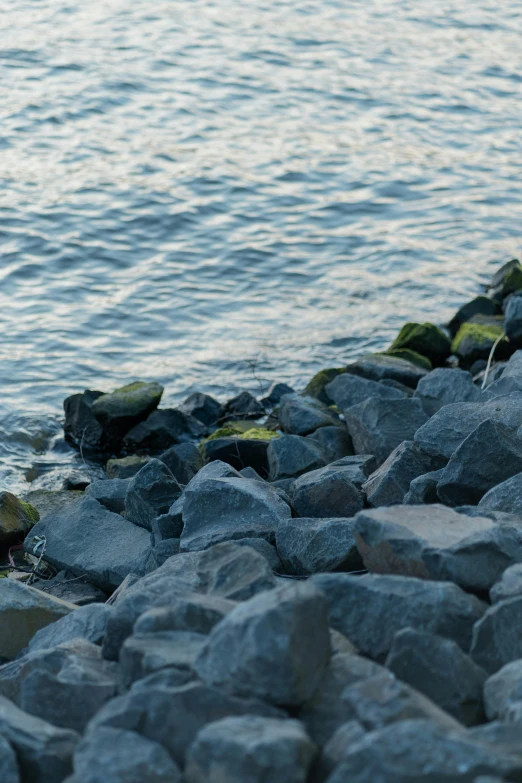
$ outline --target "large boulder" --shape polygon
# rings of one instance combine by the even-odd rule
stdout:
[[[316,518],[333,517],[353,517],[363,506],[363,501],[361,493],[350,480],[348,472],[341,466],[328,466],[307,473],[298,478],[294,483],[291,497],[293,506],[299,516]]]
[[[126,452],[131,454],[135,453],[160,454],[174,445],[202,437],[206,434],[206,427],[197,419],[177,409],[162,409],[153,411],[147,418],[128,431],[123,441],[123,447]]]
[[[419,398],[426,413],[430,416],[434,415],[438,410],[448,404],[462,402],[473,402],[479,400],[481,393],[479,388],[474,384],[472,375],[468,372],[457,368],[437,368],[420,380],[414,395]]]
[[[134,426],[144,419],[158,407],[163,393],[163,387],[157,383],[147,383],[138,381],[117,389],[113,392],[96,397],[91,406],[92,414],[102,427],[104,437],[108,443],[118,445],[125,434]]]
[[[495,344],[497,343],[497,359],[510,354],[507,348],[508,344],[503,334],[502,324],[490,323],[490,317],[487,317],[487,323],[480,323],[474,322],[481,317],[476,315],[473,320],[464,323],[459,329],[452,342],[451,350],[459,359],[461,366],[469,368],[478,360],[487,360]]]
[[[369,504],[373,506],[387,506],[402,503],[410,488],[411,483],[414,479],[427,472],[432,468],[433,462],[432,458],[424,452],[412,441],[404,441],[393,451],[385,461],[368,479],[362,486]]]
[[[373,454],[377,460],[378,464],[382,464],[395,448],[403,441],[412,439],[418,429],[422,427],[428,419],[419,400],[414,398],[392,399],[383,399],[372,397],[365,401],[345,410],[344,414],[348,430],[352,438],[355,452],[359,454]]]
[[[328,407],[315,398],[294,394],[283,396],[279,408],[279,423],[285,433],[290,434],[304,436],[322,427],[339,424],[339,418]]]
[[[276,534],[276,546],[286,573],[303,576],[315,573],[335,571],[353,571],[362,568],[362,561],[355,545],[354,534],[354,520],[343,518],[290,518],[280,523]]]
[[[311,696],[319,684],[331,653],[328,625],[328,612],[325,597],[313,586],[306,583],[299,583],[263,593],[236,607],[212,630],[206,645],[195,666],[202,681],[236,695],[262,699],[275,705],[298,706]]]
[[[157,517],[168,512],[173,503],[178,499],[182,492],[182,488],[164,463],[156,459],[152,459],[129,481],[125,499],[125,517],[131,522],[150,531],[152,527],[152,521]]]
[[[276,481],[287,478],[292,478],[323,466],[325,462],[323,451],[318,444],[310,439],[294,435],[286,435],[269,441],[267,452],[269,468],[269,481]]]
[[[23,539],[32,527],[39,519],[40,515],[36,508],[29,503],[19,500],[16,496],[9,492],[4,491],[0,493],[0,546],[8,544],[17,539]]]
[[[406,626],[447,637],[456,641],[466,653],[469,649],[474,623],[482,617],[487,606],[476,598],[466,593],[455,584],[447,582],[434,582],[410,577],[372,574],[357,576],[338,574],[315,574],[310,580],[327,596],[330,612],[330,625],[345,635],[354,643],[361,653],[377,660],[384,660],[392,645],[395,634]]]
[[[449,339],[443,331],[438,327],[431,323],[415,323],[411,322],[404,325],[390,347],[390,350],[410,350],[420,354],[426,357],[435,365],[442,365],[451,352],[451,344]]]
[[[183,485],[187,485],[201,468],[203,464],[202,458],[196,443],[184,442],[171,447],[166,451],[160,454],[158,458],[167,466],[178,482]]]
[[[150,535],[148,531],[133,524],[118,514],[109,511],[93,498],[86,497],[60,511],[46,515],[34,528],[25,543],[26,551],[33,553],[44,535],[46,540],[45,559],[57,568],[71,570],[76,576],[83,576],[103,590],[113,591],[129,573],[143,574],[150,549]]]
[[[248,419],[256,419],[264,415],[265,411],[263,406],[249,391],[244,391],[229,400],[224,404],[220,421],[230,421]]]
[[[331,382],[327,385],[326,390],[329,398],[343,411],[347,408],[360,403],[371,397],[377,397],[385,399],[400,399],[408,396],[406,393],[392,387],[349,373],[345,373],[338,376]]]

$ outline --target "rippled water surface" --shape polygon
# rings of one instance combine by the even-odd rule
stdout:
[[[255,390],[275,378],[301,385],[317,368],[343,362],[371,347],[383,347],[406,318],[444,321],[498,263],[518,254],[522,195],[522,47],[522,6],[513,0],[470,3],[462,0],[300,0],[217,0],[83,0],[82,4],[55,0],[3,0],[0,21],[0,474],[3,487],[26,489],[33,462],[49,467],[69,459],[56,439],[63,397],[86,387],[107,389],[137,377],[167,383],[167,404],[198,388],[224,396],[240,388]]]

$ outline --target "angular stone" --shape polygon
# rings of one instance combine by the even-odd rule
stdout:
[[[425,376],[429,371],[403,358],[392,356],[385,354],[369,354],[362,357],[346,368],[347,372],[375,381],[392,380],[398,381],[408,387],[415,388],[421,378]]]
[[[488,287],[488,293],[493,297],[495,301],[500,301],[510,293],[522,288],[522,267],[520,263],[517,259],[513,259],[501,266],[493,276]]]
[[[137,635],[141,635],[175,631],[186,631],[198,634],[207,634],[236,606],[235,602],[217,596],[190,593],[183,595],[171,596],[167,607],[150,609],[139,616],[134,625],[134,631]]]
[[[210,395],[204,393],[196,392],[188,396],[183,403],[179,406],[179,410],[196,418],[208,427],[214,426],[223,414],[223,406],[214,398]]]
[[[511,344],[520,346],[522,339],[522,297],[515,294],[509,298],[505,311],[505,332]]]
[[[449,323],[448,328],[452,336],[455,336],[462,323],[466,322],[472,317],[477,314],[488,315],[495,315],[498,311],[498,304],[488,297],[483,295],[480,295],[461,307]]]
[[[272,783],[305,783],[316,749],[306,733],[301,723],[296,720],[268,718],[252,716],[226,718],[203,727],[188,750],[185,777],[187,783],[222,783],[226,781],[240,781],[244,783],[261,783],[268,780]]]
[[[418,399],[408,398],[391,400],[372,397],[364,402],[345,410],[345,417],[348,430],[352,438],[355,452],[359,454],[373,454],[377,460],[378,464],[382,464],[395,448],[401,443],[406,440],[412,439],[418,429],[428,420]]]
[[[153,571],[161,566],[169,559],[180,552],[180,538],[166,538],[166,539],[155,542],[152,548],[148,559],[147,568],[147,572]]]
[[[414,396],[419,398],[424,409],[428,416],[434,415],[439,409],[448,404],[463,402],[474,402],[479,400],[481,393],[479,387],[474,384],[472,375],[468,372],[460,369],[437,368],[420,380]]]
[[[390,350],[410,350],[420,354],[426,357],[435,364],[442,364],[449,356],[451,352],[451,346],[450,341],[444,332],[432,323],[415,323],[412,322],[404,324],[398,335],[390,347]]]
[[[271,440],[268,446],[267,453],[269,468],[269,480],[273,482],[286,478],[292,478],[325,465],[325,461],[323,453],[319,445],[310,439],[294,435],[285,435],[279,438]]]
[[[328,466],[307,473],[296,480],[293,487],[292,496],[292,504],[299,516],[312,518],[337,517],[353,517],[363,506],[362,494],[351,482],[344,468],[340,466]]]
[[[368,479],[363,485],[362,489],[366,494],[369,503],[373,506],[388,506],[402,503],[414,479],[429,471],[432,466],[432,459],[411,441],[404,441],[393,451],[385,461]]]
[[[504,665],[522,657],[522,638],[519,632],[520,624],[522,620],[522,596],[518,596],[500,602],[490,607],[476,624],[473,630],[473,639],[470,653],[476,663],[490,673],[496,672]]]
[[[263,556],[273,571],[279,572],[283,571],[283,567],[275,546],[268,543],[265,539],[257,538],[247,538],[243,539],[239,539],[234,542],[236,545],[251,548]],[[279,530],[282,523],[278,527]]]
[[[64,426],[65,439],[86,454],[98,454],[102,449],[102,427],[93,415],[92,406],[95,400],[104,394],[103,392],[87,390],[82,393],[72,395],[64,400],[65,421]]]
[[[110,479],[119,479],[121,480],[130,478],[133,476],[149,461],[150,457],[134,455],[125,457],[109,459],[106,466],[107,478]]]
[[[442,501],[449,505],[477,504],[488,490],[516,474],[522,471],[522,438],[518,437],[508,426],[493,420],[487,420],[479,424],[476,428],[457,448],[445,469],[437,488],[437,492]]]
[[[490,591],[490,599],[492,604],[522,595],[522,563],[518,563],[511,566],[504,571],[499,581],[494,584]]]
[[[501,511],[516,514],[522,517],[522,473],[518,473],[490,489],[481,499],[478,505],[480,509],[491,511]]]
[[[163,387],[157,383],[135,382],[118,389],[111,393],[99,396],[93,401],[91,409],[93,415],[102,427],[104,437],[111,443],[118,443],[130,429],[144,419],[157,408],[163,393]]]
[[[183,511],[184,528],[181,537],[181,551],[192,551],[205,549],[219,542],[248,537],[265,538],[270,542],[275,540],[275,534],[280,521],[291,516],[290,508],[269,485],[243,478],[210,478],[200,482],[195,487],[191,484],[186,487]]]
[[[126,639],[120,651],[119,664],[119,680],[122,690],[127,690],[135,682],[141,680],[149,675],[166,668],[173,669],[182,672],[187,672],[187,679],[196,679],[194,670],[196,660],[204,645],[206,639],[204,635],[187,631],[163,631],[144,635],[135,634]]]
[[[247,467],[251,467],[264,479],[268,477],[268,464],[267,451],[270,440],[266,439],[233,437],[233,436],[206,440],[202,443],[201,450],[203,458],[206,463],[216,460],[220,460],[233,466],[237,470],[241,470]]]
[[[130,479],[109,479],[96,481],[90,484],[85,491],[86,495],[95,499],[109,510],[120,514],[124,512],[125,508],[125,499]]]
[[[373,455],[364,455],[360,454],[351,456],[344,457],[333,462],[327,466],[331,468],[338,467],[342,467],[348,479],[359,489],[360,489],[377,467],[377,463]]]
[[[125,518],[134,524],[150,531],[152,527],[152,521],[161,514],[165,514],[181,494],[182,488],[164,463],[156,459],[152,459],[129,481],[125,501]]]
[[[150,414],[146,420],[140,423],[128,431],[123,441],[123,448],[129,453],[161,454],[172,446],[193,439],[203,437],[206,433],[206,427],[198,420],[176,409],[160,409]]]
[[[310,579],[326,596],[330,610],[330,625],[348,637],[361,653],[377,660],[383,660],[391,648],[395,634],[406,626],[454,639],[466,653],[469,649],[474,623],[482,617],[487,606],[452,583],[427,581],[410,577],[370,574],[358,577],[347,574],[317,574]]]
[[[384,399],[399,399],[409,396],[398,389],[349,373],[345,373],[338,376],[331,382],[327,385],[326,390],[329,398],[343,411],[347,408],[365,401],[371,397],[378,397]]]
[[[310,697],[318,686],[330,656],[327,607],[324,597],[311,585],[298,583],[263,593],[236,607],[212,630],[208,642],[196,664],[198,674],[204,681],[237,695],[259,698],[277,705],[300,705]]]
[[[261,403],[267,408],[273,407],[279,403],[282,397],[286,394],[294,394],[295,390],[286,383],[278,382],[271,383],[271,385],[265,395],[261,400]]]
[[[53,648],[66,642],[81,638],[98,645],[102,643],[109,614],[111,610],[106,604],[92,604],[77,609],[36,632],[32,638],[27,648],[27,652],[34,652],[40,650]]]
[[[353,531],[354,523],[353,519],[339,518],[318,519],[314,518],[290,518],[279,524],[276,536],[276,545],[286,573],[301,576],[322,572],[359,570],[363,566],[355,544]]]
[[[484,686],[484,701],[487,719],[491,721],[496,719],[505,720],[509,709],[513,703],[522,702],[522,659],[517,659],[505,665],[498,671],[488,678]]]
[[[321,427],[336,425],[339,421],[338,417],[325,405],[315,398],[296,395],[286,395],[282,398],[279,410],[279,419],[281,427],[285,433],[295,435],[304,436],[315,431]]]
[[[437,494],[437,486],[442,476],[444,468],[434,471],[416,477],[411,483],[408,491],[404,497],[403,502],[406,505],[411,505],[434,504],[439,502],[439,498]]]
[[[150,547],[150,534],[145,529],[137,527],[120,515],[107,510],[94,499],[86,497],[56,513],[50,513],[35,526],[25,544],[26,550],[32,552],[35,544],[34,537],[46,537],[45,559],[59,569],[67,569],[79,576],[83,576],[102,589],[111,592],[130,573],[143,574]]]
[[[223,408],[223,412],[220,421],[229,421],[245,419],[257,419],[265,414],[264,408],[249,391],[244,391],[227,401]]]
[[[474,725],[484,720],[484,713],[482,691],[487,675],[453,640],[410,628],[405,628],[397,633],[386,661],[386,667],[400,679],[425,695],[441,708],[465,725]]]
[[[84,493],[79,491],[53,490],[34,490],[24,495],[24,501],[28,503],[37,510],[42,519],[46,514],[60,510],[73,503],[84,496]]]
[[[203,465],[202,458],[197,446],[193,443],[187,442],[174,445],[158,457],[169,469],[179,483],[185,485],[189,483]]]
[[[11,579],[3,579],[0,585],[0,658],[13,658],[25,648],[36,632],[63,617],[77,608],[73,605],[52,597],[38,590]]]
[[[339,426],[321,427],[306,437],[318,445],[322,453],[325,463],[328,464],[346,456],[353,455],[353,444],[347,430]]]

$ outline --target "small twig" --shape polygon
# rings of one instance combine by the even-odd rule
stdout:
[[[496,340],[493,345],[490,352],[485,372],[481,388],[481,390],[484,390],[486,386],[487,380],[494,354],[496,348],[502,339],[506,339],[509,343],[508,339],[503,332]]]

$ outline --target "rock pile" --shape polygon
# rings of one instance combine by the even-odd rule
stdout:
[[[0,775],[2,783],[298,783],[478,783],[522,780],[522,349],[522,265],[511,261],[494,276],[489,291],[461,308],[445,330],[431,324],[406,324],[388,350],[317,374],[301,394],[278,382],[259,401],[246,391],[223,404],[203,393],[191,394],[179,408],[159,408],[163,390],[157,383],[136,382],[110,393],[86,391],[65,400],[65,434],[84,456],[105,465],[106,479],[70,479],[61,490],[34,491],[22,500],[0,493],[0,547],[12,548],[25,538],[26,561],[18,570],[11,557],[0,584]],[[485,369],[495,345],[493,365]]]

